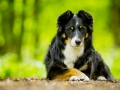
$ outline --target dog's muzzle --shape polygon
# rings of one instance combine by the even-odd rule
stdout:
[[[81,42],[81,39],[80,39],[76,37],[74,37],[71,41],[71,45],[75,47],[76,47],[80,46]]]

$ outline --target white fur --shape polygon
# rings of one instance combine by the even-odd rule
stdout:
[[[69,41],[69,44],[68,42],[65,48],[66,49],[62,51],[65,57],[64,62],[65,65],[69,68],[73,68],[74,66],[74,64],[78,58],[79,57],[84,53],[84,45],[81,41],[81,43],[78,47],[74,47],[71,45],[71,41]]]
[[[71,76],[69,79],[69,81],[80,81],[80,78],[77,76]]]
[[[78,24],[78,20],[76,20],[76,26],[78,26],[79,22]],[[77,17],[77,15],[74,15],[74,17]]]
[[[102,81],[106,81],[106,78],[103,76],[99,76],[97,79],[97,80]]]
[[[71,76],[69,79],[69,81],[80,81],[81,80],[83,81],[87,81],[91,80],[87,77],[89,76],[87,76],[83,74],[84,75],[79,76],[81,77],[75,76]]]
[[[76,27],[78,24],[78,20],[76,23]]]

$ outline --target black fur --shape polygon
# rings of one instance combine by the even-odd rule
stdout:
[[[103,62],[103,60],[100,55],[95,51],[93,46],[92,44],[92,40],[93,24],[93,19],[91,15],[86,12],[82,10],[76,14],[78,18],[80,18],[82,21],[87,30],[86,33],[88,33],[88,37],[86,39],[85,37],[84,44],[85,46],[83,55],[78,58],[74,64],[74,68],[78,69],[84,65],[87,64],[88,66],[87,70],[83,70],[82,72],[86,74],[90,79],[92,79],[96,80],[98,76],[104,76],[107,80],[111,80],[113,79],[109,69],[107,65]],[[65,72],[68,68],[67,67],[64,63],[64,59],[65,57],[61,51],[65,49],[65,45],[67,45],[64,43],[67,38],[68,38],[67,35],[64,39],[62,36],[63,33],[65,33],[65,25],[71,20],[74,15],[69,9],[68,11],[67,11],[59,16],[57,22],[58,28],[57,33],[53,39],[50,45],[46,55],[45,57],[45,61],[44,62],[46,67],[47,73],[47,78],[51,80],[55,78],[56,76],[61,74]]]

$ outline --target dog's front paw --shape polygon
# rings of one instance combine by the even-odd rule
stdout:
[[[80,80],[83,81],[89,81],[90,80],[89,77],[84,74],[83,73],[80,77]]]
[[[77,76],[71,76],[69,80],[70,81],[80,81],[80,78]]]
[[[103,76],[99,76],[97,79],[97,80],[102,81],[106,81],[106,78]]]
[[[83,74],[84,75],[78,76],[80,77],[76,76],[71,76],[69,80],[70,81],[89,81],[90,80],[87,76]]]

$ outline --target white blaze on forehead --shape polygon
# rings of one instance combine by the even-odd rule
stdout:
[[[76,26],[78,26],[78,21],[76,21]]]
[[[76,24],[74,25],[78,26],[79,22],[77,18],[76,20]],[[77,17],[77,15],[74,15],[74,17]]]

